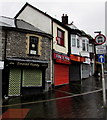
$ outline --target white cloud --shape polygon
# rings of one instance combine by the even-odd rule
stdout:
[[[35,0],[23,0],[23,3],[22,0],[4,0],[0,0],[0,9],[2,8],[2,11],[0,10],[0,15],[8,16],[10,17],[14,17],[17,13],[27,1],[29,3],[41,10],[45,12],[53,17],[54,17],[59,20],[61,20],[61,17],[63,13],[68,14],[69,18],[69,22],[70,24],[73,20],[74,22],[74,24],[79,28],[89,33],[94,36],[94,31],[97,30],[101,30],[103,34],[105,31],[105,0],[80,0],[68,0],[64,1],[60,0],[55,0],[51,2],[50,0],[36,0],[36,3]]]

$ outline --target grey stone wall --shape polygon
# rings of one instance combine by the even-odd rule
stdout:
[[[7,38],[6,53],[6,57],[15,58],[20,58],[24,59],[22,58],[37,60],[44,60],[48,61],[49,65],[48,63],[48,67],[46,71],[46,80],[50,80],[51,79],[50,76],[50,61],[52,56],[51,45],[51,39],[50,39],[46,37],[42,37],[41,43],[42,41],[41,48],[42,48],[41,53],[43,53],[39,56],[30,56],[27,54],[26,53],[26,49],[27,51],[26,46],[27,45],[26,38],[27,40],[26,35],[26,33],[19,32],[15,31],[8,31],[7,34]],[[4,33],[6,32],[2,31],[3,34],[6,34]],[[4,38],[5,37],[2,37],[2,41]],[[1,39],[0,41],[1,43]]]
[[[6,32],[4,32],[1,28],[0,30],[0,59],[1,61],[4,60],[4,53],[5,55],[4,51],[5,47],[5,42]]]

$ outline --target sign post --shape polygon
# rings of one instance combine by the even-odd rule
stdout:
[[[102,63],[101,64],[101,66],[102,76],[101,74],[102,79],[102,83],[103,95],[103,104],[105,108],[106,106],[106,91],[105,84],[104,71],[104,64],[105,60],[104,56],[106,49],[102,44],[104,44],[106,40],[106,38],[103,34],[99,33],[95,38],[95,41],[96,45],[100,45],[96,48],[96,54],[98,54],[98,62]]]
[[[105,108],[106,106],[106,91],[105,84],[104,71],[104,67],[102,62],[101,66],[102,72],[102,82],[103,94],[103,102]]]
[[[98,62],[103,63],[105,62],[105,59],[104,54],[99,54],[98,57]]]

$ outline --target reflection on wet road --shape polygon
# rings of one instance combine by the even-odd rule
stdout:
[[[9,109],[30,109],[26,116],[26,118],[67,118],[106,118],[107,112],[103,107],[102,89],[101,80],[99,80],[93,77],[91,77],[88,79],[82,80],[82,84],[78,83],[71,83],[70,85],[66,85],[58,87],[51,91],[37,95],[28,96],[18,97],[11,99],[5,101],[3,107],[3,113]]]

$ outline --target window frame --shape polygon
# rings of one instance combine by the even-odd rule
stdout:
[[[71,35],[71,38],[72,42],[71,40],[72,46],[72,47],[76,47],[76,35]]]
[[[65,43],[65,32],[62,30],[58,28],[57,29],[57,37],[56,41],[57,39],[57,44],[63,47],[64,47]],[[59,34],[60,31],[61,37]]]
[[[30,35],[29,38],[29,55],[35,55],[33,56],[38,55],[38,50],[39,38],[36,36]],[[32,41],[31,43],[31,37],[37,38],[35,39],[38,40],[34,42]],[[35,45],[35,49],[34,50],[32,45]],[[31,52],[32,52],[32,53],[31,54]],[[36,52],[36,53],[35,54],[35,52]]]
[[[77,40],[77,48],[80,48],[80,41],[78,37]]]
[[[89,52],[89,40],[87,39],[83,39],[82,42],[82,50],[85,51]]]
[[[86,40],[84,38],[82,41],[82,50],[85,51],[86,51]]]

